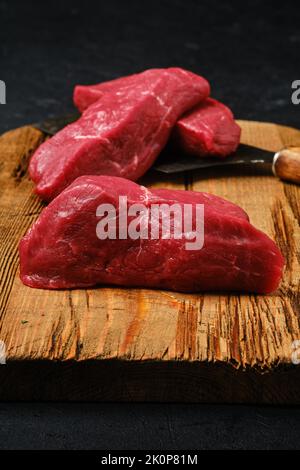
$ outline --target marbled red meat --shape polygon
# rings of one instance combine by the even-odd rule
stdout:
[[[192,73],[178,68],[148,70],[142,74],[143,78],[134,86],[105,93],[102,98],[88,108],[78,121],[66,127],[40,146],[31,159],[29,169],[31,178],[36,184],[36,193],[46,200],[51,200],[79,176],[89,174],[121,176],[135,181],[148,170],[166,143],[176,122],[181,115],[209,95],[209,85],[206,80]]]
[[[112,92],[117,92],[125,88],[133,86],[137,83],[143,80],[143,71],[142,73],[134,74],[127,76],[104,82],[94,85],[79,85],[75,86],[73,96],[73,101],[78,110],[82,113],[84,111],[92,104],[104,96],[105,93]]]
[[[237,148],[240,142],[241,129],[235,121],[232,113],[230,109],[219,101],[211,98],[208,98],[201,102],[193,109],[188,112],[185,116],[181,117],[174,128],[172,137],[176,145],[187,153],[202,157],[212,156],[225,157],[233,153]],[[94,85],[85,86],[79,85],[75,87],[73,98],[75,106],[82,112],[95,102],[100,99],[107,93],[111,91],[116,91],[133,86],[141,80],[141,73],[128,76]]]
[[[198,105],[179,120],[174,128],[173,137],[177,145],[186,152],[198,156],[203,157],[212,156],[225,157],[235,152],[240,142],[241,129],[235,121],[231,110],[226,106],[218,101],[211,98],[208,98]]]
[[[24,284],[35,288],[57,289],[87,287],[104,284],[166,289],[189,292],[206,291],[238,291],[264,293],[269,293],[277,289],[282,276],[284,260],[275,243],[266,235],[252,226],[243,210],[232,204],[215,196],[204,193],[147,189],[133,182],[121,178],[105,176],[83,176],[76,180],[45,208],[37,221],[22,240],[20,244],[21,278]],[[96,211],[100,204],[112,204],[117,208],[119,196],[128,197],[128,205],[135,203],[142,203],[147,207],[153,204],[172,204],[176,202],[180,205],[191,203],[195,209],[196,204],[204,204],[205,212],[204,222],[205,232],[204,245],[201,250],[190,251],[185,248],[185,238],[189,235],[183,232],[183,238],[157,239],[113,239],[100,240],[95,233],[98,219]],[[162,223],[160,218],[158,224]]]

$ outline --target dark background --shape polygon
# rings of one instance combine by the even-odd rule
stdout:
[[[282,1],[280,7],[273,1],[229,2],[217,0],[134,0],[65,1],[61,0],[43,1],[0,1],[0,78],[7,83],[7,106],[0,106],[0,131],[61,114],[72,109],[72,89],[76,83],[89,84],[152,67],[181,66],[206,76],[211,83],[213,95],[229,104],[238,118],[274,121],[293,126],[299,126],[300,107],[291,104],[291,81],[300,78],[300,2]]]
[[[0,106],[0,132],[72,110],[72,88],[77,83],[93,83],[152,67],[181,66],[202,74],[211,81],[214,96],[230,105],[238,118],[271,121],[299,127],[300,107],[291,104],[291,82],[300,78],[300,2],[283,1],[279,7],[274,1],[229,2],[213,0],[197,1],[187,0],[135,1],[115,0],[97,1],[0,1],[0,79],[5,81],[7,86],[7,104]],[[16,404],[0,403],[0,448],[73,448],[124,449],[171,449],[262,448],[275,449],[300,447],[300,409],[286,408],[232,406],[124,404]]]

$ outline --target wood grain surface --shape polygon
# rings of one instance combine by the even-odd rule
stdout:
[[[18,242],[37,218],[44,205],[33,193],[33,183],[28,179],[27,169],[30,156],[46,136],[29,126],[8,132],[0,137],[0,268],[1,272],[0,319],[0,339],[6,346],[7,364],[0,367],[0,399],[134,400],[242,402],[269,403],[300,403],[300,368],[292,363],[293,342],[300,339],[300,228],[300,186],[284,183],[267,173],[264,168],[248,169],[247,177],[238,170],[224,170],[188,173],[178,177],[162,177],[149,171],[141,183],[153,187],[182,188],[207,191],[229,199],[243,207],[248,213],[252,223],[276,241],[286,257],[286,267],[282,284],[278,291],[268,296],[245,295],[203,294],[193,295],[157,290],[114,288],[107,286],[86,290],[50,291],[31,289],[19,281]],[[300,145],[300,131],[269,123],[240,121],[242,128],[242,142],[275,151],[289,145]]]

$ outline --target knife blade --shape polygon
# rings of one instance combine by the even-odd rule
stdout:
[[[270,170],[270,172],[284,180],[300,184],[300,147],[290,147],[280,150],[276,153],[256,147],[244,144],[240,144],[236,152],[230,156],[222,159],[213,157],[205,158],[200,158],[175,151],[169,148],[163,151],[156,161],[152,168],[157,172],[165,174],[174,174],[201,169],[235,167],[264,166]],[[73,112],[60,117],[48,119],[40,123],[33,124],[33,126],[43,132],[44,134],[52,136],[67,125],[77,120],[81,114]]]
[[[190,171],[200,169],[204,169],[216,167],[223,167],[241,165],[269,165],[271,170],[272,168],[274,157],[274,152],[270,152],[262,149],[244,144],[240,144],[236,153],[223,159],[211,157],[207,158],[201,158],[189,155],[178,154],[166,155],[159,157],[153,167],[157,171],[167,174],[180,173],[186,171]]]

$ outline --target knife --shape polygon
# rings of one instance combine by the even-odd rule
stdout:
[[[280,179],[298,184],[300,184],[300,147],[294,147],[290,146],[280,150],[276,153],[245,144],[240,144],[236,152],[224,159],[211,157],[207,158],[202,158],[166,150],[158,158],[152,168],[156,171],[165,174],[174,174],[201,169],[235,167],[263,166]],[[78,119],[81,115],[78,113],[72,113],[61,117],[48,119],[40,123],[33,124],[33,126],[41,131],[45,134],[51,136],[55,134],[64,127]]]

